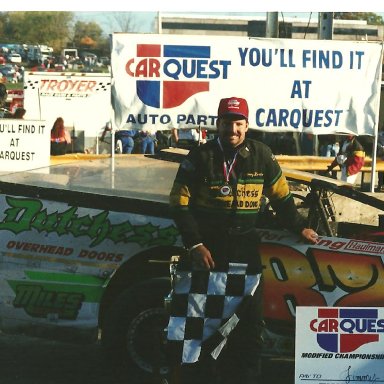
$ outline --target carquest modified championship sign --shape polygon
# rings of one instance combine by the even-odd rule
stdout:
[[[246,98],[250,108],[250,128],[270,132],[305,132],[318,134],[347,133],[374,135],[378,122],[382,57],[383,45],[378,43],[312,40],[273,39],[220,36],[205,36],[138,34],[114,34],[112,41],[112,59],[114,124],[117,129],[161,129],[197,127],[215,127],[218,105],[220,98],[235,96]]]
[[[312,384],[367,383],[384,383],[384,341],[383,337],[384,331],[384,312],[382,307],[365,307],[361,308],[353,307],[304,307],[296,306],[296,341],[295,364],[295,384],[312,382]]]

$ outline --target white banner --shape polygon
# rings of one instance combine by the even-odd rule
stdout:
[[[318,134],[351,133],[374,135],[378,124],[382,55],[382,45],[378,43],[314,40],[273,39],[220,36],[206,36],[139,34],[113,34],[112,45],[113,102],[115,127],[119,129],[168,129],[172,128],[215,127],[218,103],[221,98],[234,96],[246,98],[250,109],[249,121],[250,128],[270,132],[305,132]]]
[[[0,171],[21,171],[39,168],[49,166],[50,162],[50,130],[45,121],[37,120],[0,119],[0,132],[1,136],[0,147]]]

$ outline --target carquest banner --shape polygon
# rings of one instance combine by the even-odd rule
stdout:
[[[114,123],[116,129],[142,129],[167,130],[172,128],[215,127],[218,103],[221,98],[235,96],[247,99],[250,111],[249,118],[250,128],[268,132],[303,132],[316,134],[353,133],[360,135],[374,135],[378,122],[383,45],[379,43],[324,40],[275,39],[221,36],[166,35],[156,34],[119,34],[112,36],[112,83]]]

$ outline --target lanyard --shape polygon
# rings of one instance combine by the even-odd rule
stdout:
[[[223,164],[223,172],[226,183],[228,183],[230,178],[231,174],[234,173],[234,167],[236,162],[237,154],[238,156],[238,152],[237,150],[232,160],[230,161],[226,161],[223,148],[219,138],[218,139],[218,144],[223,154],[224,159]]]

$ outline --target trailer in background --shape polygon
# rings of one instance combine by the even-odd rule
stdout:
[[[47,60],[53,56],[53,48],[49,46],[45,45],[31,45],[29,46],[28,47],[27,58],[29,63],[34,64],[42,64]]]
[[[76,59],[79,57],[77,48],[66,48],[62,50],[61,55],[61,60],[63,63],[65,59],[68,63],[68,61]]]
[[[89,73],[33,72],[26,71],[24,75],[24,107],[26,111],[25,119],[46,120],[48,128],[52,126],[57,117],[63,117],[66,128],[71,132],[72,144],[71,152],[101,153],[109,150],[109,148],[104,148],[100,150],[98,138],[111,118],[111,74]]]

